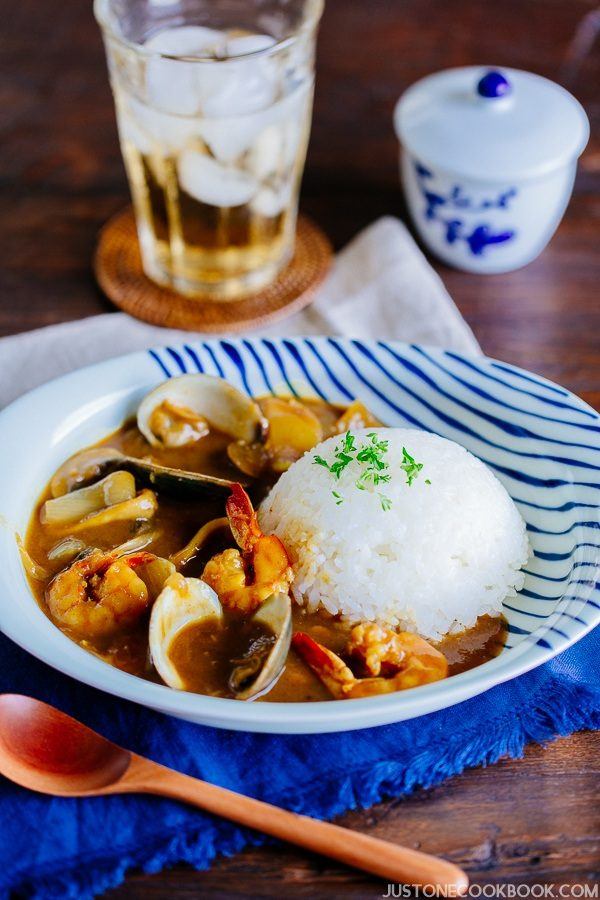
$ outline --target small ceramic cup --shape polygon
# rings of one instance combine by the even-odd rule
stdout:
[[[414,84],[398,101],[394,118],[396,132],[401,143],[401,176],[409,210],[417,230],[426,246],[443,261],[462,270],[483,273],[498,273],[517,269],[531,262],[545,247],[560,222],[571,195],[578,157],[588,143],[589,123],[582,106],[564,89],[543,77],[517,70],[505,69],[500,72],[476,66],[441,71]]]

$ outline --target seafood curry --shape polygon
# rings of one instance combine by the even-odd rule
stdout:
[[[143,399],[135,421],[129,421],[102,442],[75,455],[58,469],[34,511],[22,550],[27,575],[40,606],[56,626],[85,649],[126,672],[179,689],[242,700],[305,701],[365,697],[434,682],[484,662],[500,652],[504,637],[504,620],[482,616],[474,628],[432,645],[414,633],[398,631],[374,622],[349,622],[320,610],[308,613],[290,597],[293,569],[285,545],[275,536],[262,533],[254,508],[281,474],[296,460],[327,436],[378,423],[358,400],[344,410],[319,401],[267,397],[253,401],[222,380],[204,375],[188,375],[166,382]]]

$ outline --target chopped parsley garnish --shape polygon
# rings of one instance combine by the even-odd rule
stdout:
[[[335,448],[334,453],[334,462],[330,464],[322,457],[317,455],[313,458],[314,463],[325,467],[339,480],[341,473],[349,464],[355,458],[351,455],[355,452],[354,437],[351,432],[347,432],[344,437],[343,443],[338,444]]]
[[[376,432],[368,433],[366,441],[357,447],[354,434],[348,431],[334,449],[334,459],[331,463],[318,454],[313,457],[313,463],[324,467],[339,481],[342,472],[351,464],[355,463],[360,467],[361,471],[354,483],[356,488],[363,491],[372,485],[374,489],[391,481],[391,474],[386,456],[390,441],[380,439]],[[423,463],[417,463],[403,446],[401,467],[406,476],[406,483],[410,487],[423,468]],[[388,511],[392,506],[392,500],[382,493],[377,492],[383,511]],[[338,491],[332,490],[332,495],[338,507],[344,502],[344,498]],[[425,483],[431,485],[430,480],[426,478]]]
[[[389,465],[384,458],[387,452],[389,443],[387,440],[379,440],[377,434],[373,432],[368,434],[369,442],[360,447],[356,455],[356,461],[363,465],[364,469],[357,480],[356,485],[359,489],[364,490],[369,482],[376,486],[390,481]],[[383,497],[387,502],[387,509],[391,508],[391,501]]]
[[[408,486],[411,486],[414,480],[416,479],[423,467],[423,463],[417,463],[413,457],[408,452],[404,446],[402,449],[403,459],[400,468],[405,472]]]
[[[392,501],[388,498],[381,494],[379,494],[380,501],[381,505],[383,511],[388,511],[392,505]]]
[[[313,463],[325,467],[338,481],[342,472],[352,463],[358,464],[361,469],[360,473],[354,485],[360,490],[366,490],[369,485],[377,487],[390,481],[389,465],[385,458],[390,443],[386,440],[380,440],[375,432],[368,433],[368,440],[359,446],[356,445],[355,437],[349,430],[334,450],[334,459],[331,463],[318,454],[314,456]],[[383,511],[389,510],[392,504],[391,500],[382,494],[378,493]],[[331,491],[337,506],[343,503],[344,498],[338,491]]]

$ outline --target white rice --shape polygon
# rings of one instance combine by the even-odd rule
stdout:
[[[313,463],[317,454],[332,462],[339,437],[329,438],[298,461],[282,476],[258,510],[263,531],[278,534],[290,554],[295,574],[292,591],[296,601],[312,611],[320,607],[354,621],[376,621],[416,632],[435,641],[447,633],[473,626],[481,614],[500,615],[503,601],[523,586],[524,576],[520,570],[528,559],[529,549],[524,522],[504,487],[484,464],[458,444],[427,432],[409,429],[388,428],[356,430],[356,445],[362,444],[373,431],[390,445],[385,457],[392,477],[389,483],[359,491],[355,484],[363,468],[356,460],[348,465],[338,480],[324,467]],[[403,447],[424,467],[409,487],[402,467]],[[382,510],[380,493],[391,500],[391,509]],[[331,491],[335,491],[344,499],[338,506]]]

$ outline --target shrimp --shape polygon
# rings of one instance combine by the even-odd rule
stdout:
[[[224,606],[250,614],[274,593],[287,593],[293,576],[288,555],[282,542],[275,535],[263,535],[250,499],[240,484],[235,484],[226,503],[226,510],[231,530],[240,550],[229,548],[210,559],[203,570],[202,579],[214,589]]]
[[[362,623],[353,628],[345,651],[348,658],[365,677],[357,677],[345,661],[306,634],[299,632],[294,635],[292,645],[298,654],[319,678],[336,699],[355,698],[390,693],[441,680],[447,676],[448,666],[445,656],[419,636],[408,632],[395,632],[374,623]]]
[[[53,617],[79,636],[92,639],[108,637],[135,624],[153,602],[164,580],[175,570],[172,564],[148,552],[142,552],[121,556],[116,551],[108,552],[95,549],[57,575],[50,584],[46,594],[48,607]]]

